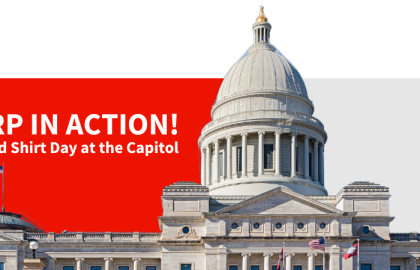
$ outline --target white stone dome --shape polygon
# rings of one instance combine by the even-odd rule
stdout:
[[[273,45],[265,43],[257,43],[249,48],[247,52],[228,72],[219,90],[215,104],[231,98],[240,95],[261,92],[268,92],[289,93],[308,98],[306,87],[300,74],[290,61],[277,50]]]
[[[328,194],[324,186],[324,147],[327,137],[323,124],[313,116],[314,106],[308,95],[303,79],[293,64],[270,43],[271,27],[261,8],[260,15],[253,27],[254,43],[228,72],[220,88],[211,112],[212,121],[205,126],[198,141],[202,156],[201,177],[203,185],[209,187],[210,195],[233,195],[254,196],[275,188],[280,185],[305,195],[324,195]]]

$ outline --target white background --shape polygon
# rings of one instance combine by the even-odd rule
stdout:
[[[252,43],[252,25],[258,15],[260,5],[264,5],[266,15],[272,25],[272,42],[298,69],[304,78],[420,78],[419,1],[316,1],[310,0],[298,1],[98,1],[0,1],[0,77],[84,77],[199,78],[222,78]],[[364,81],[306,80],[310,97],[316,105],[315,115],[325,124],[329,137],[326,147],[326,188],[334,195],[344,186],[353,181],[373,181],[391,187],[391,215],[396,216],[391,229],[395,232],[420,231],[417,198],[420,186],[420,151],[418,117],[419,80],[392,81],[388,84],[386,80]]]

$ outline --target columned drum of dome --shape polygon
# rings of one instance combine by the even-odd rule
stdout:
[[[324,146],[327,140],[327,134],[321,121],[313,117],[314,106],[308,95],[304,81],[295,66],[270,43],[271,32],[272,28],[261,6],[260,14],[252,28],[254,39],[254,43],[243,57],[237,61],[224,78],[211,112],[212,121],[203,128],[198,143],[206,158],[202,162],[202,184],[208,186],[212,195],[257,195],[282,185],[305,195],[326,195],[327,191],[324,187]]]

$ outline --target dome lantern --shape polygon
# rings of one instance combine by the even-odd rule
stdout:
[[[270,36],[271,24],[269,23],[267,18],[264,13],[264,8],[262,5],[260,8],[260,12],[259,16],[256,20],[256,22],[253,26],[254,36],[254,44],[261,43],[270,43]]]

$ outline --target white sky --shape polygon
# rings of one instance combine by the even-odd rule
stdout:
[[[326,0],[278,1],[147,1],[131,0],[119,1],[99,0],[45,1],[45,0],[0,1],[0,77],[7,77],[169,77],[200,78],[224,77],[227,71],[252,43],[251,27],[259,13],[259,6],[264,4],[267,17],[273,26],[272,42],[299,70],[304,78],[419,78],[420,69],[414,63],[420,63],[420,38],[418,34],[420,1],[416,0],[384,1],[360,0],[346,1]]]
[[[266,14],[272,26],[272,42],[298,69],[304,78],[420,78],[420,37],[418,33],[420,0],[382,1],[339,1],[335,0],[269,1],[135,1],[83,0],[63,1],[23,0],[23,1],[0,1],[0,77],[93,77],[98,78],[115,77],[166,78],[221,78],[252,43],[252,25],[258,15],[260,5],[264,5]],[[331,194],[336,194],[341,187],[355,180],[374,181],[391,187],[391,214],[398,217],[392,224],[392,231],[419,231],[418,218],[410,209],[415,209],[417,191],[420,186],[418,169],[420,147],[417,143],[419,82],[401,81],[389,84],[385,81],[373,81],[366,84],[361,81],[306,80],[310,96],[316,107],[315,115],[325,124],[329,137],[326,147],[326,185]]]

